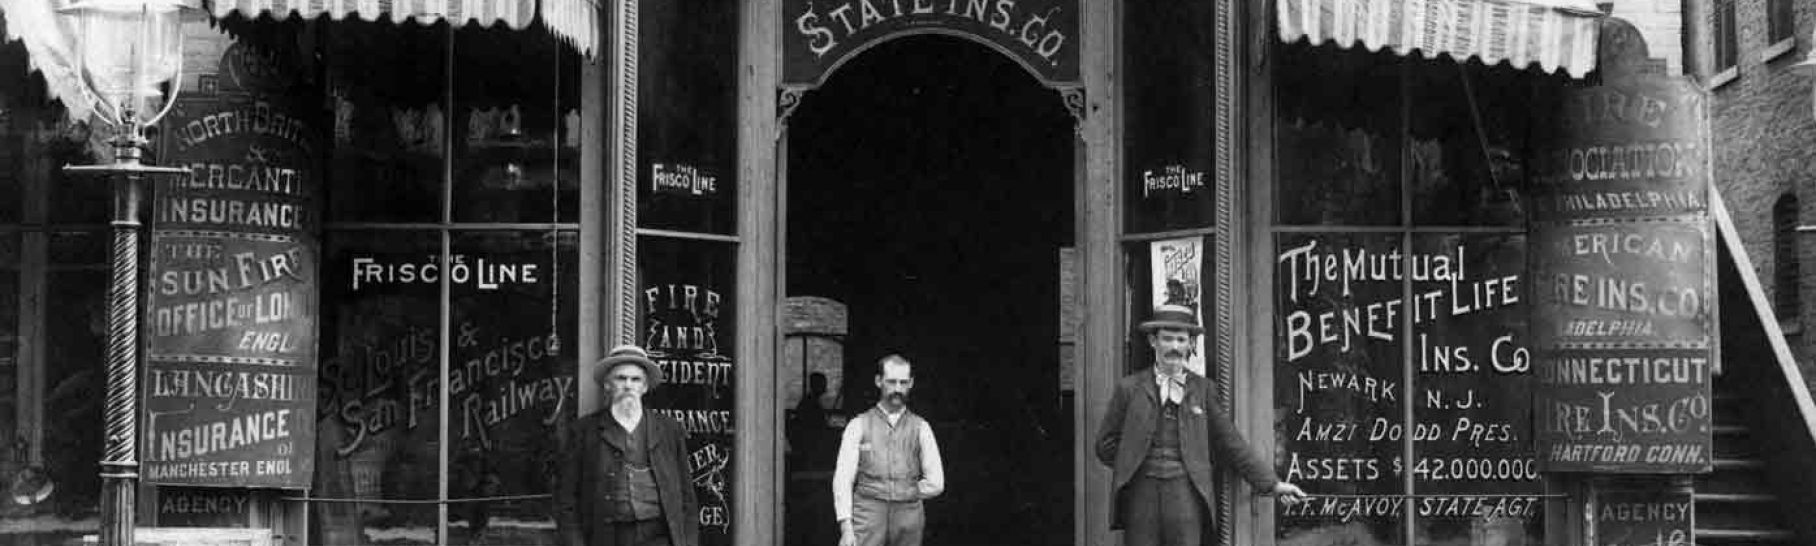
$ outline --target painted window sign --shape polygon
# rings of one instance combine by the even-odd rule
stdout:
[[[736,417],[733,413],[735,380],[738,364],[733,345],[736,335],[732,297],[736,284],[734,247],[721,243],[645,237],[639,243],[639,322],[636,339],[648,352],[663,376],[663,383],[650,393],[647,408],[677,420],[686,432],[692,481],[700,507],[698,516],[703,544],[731,544],[731,476]]]
[[[449,264],[442,267],[438,256],[428,255],[417,258],[398,256],[359,256],[351,259],[350,279],[352,291],[392,284],[418,284],[437,285],[445,274],[450,284],[475,287],[480,290],[496,290],[506,285],[517,284],[536,284],[543,281],[542,264],[534,262],[499,261],[496,257],[489,259],[483,256],[474,257],[458,254],[450,257]]]
[[[1156,0],[1131,4],[1123,10],[1123,55],[1120,72],[1124,97],[1122,146],[1125,165],[1123,172],[1123,201],[1126,205],[1125,230],[1132,232],[1151,232],[1212,227],[1215,222],[1216,114],[1218,107],[1216,92],[1214,2],[1193,2],[1177,0]]]
[[[737,77],[739,2],[728,0],[644,3],[638,10],[639,23],[637,96],[659,100],[640,100],[637,108],[636,187],[637,224],[643,228],[727,235],[736,234],[737,160]]]
[[[1276,436],[1281,448],[1276,458],[1283,478],[1327,495],[1281,512],[1283,537],[1360,533],[1393,537],[1410,507],[1425,526],[1457,522],[1498,526],[1496,532],[1537,537],[1541,487],[1531,434],[1531,367],[1525,327],[1525,236],[1516,234],[1432,234],[1414,234],[1411,252],[1402,248],[1402,235],[1311,234],[1284,236],[1277,251]],[[1399,495],[1423,495],[1407,506]]]
[[[318,264],[315,155],[317,137],[310,123],[290,115],[288,105],[261,97],[234,95],[181,101],[172,111],[165,162],[188,169],[188,175],[161,180],[152,197],[151,253],[146,312],[146,373],[142,387],[147,411],[143,475],[149,483],[307,488],[312,476],[316,363]]]

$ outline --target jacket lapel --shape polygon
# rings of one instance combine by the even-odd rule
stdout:
[[[660,420],[654,419],[654,415],[646,412],[641,426],[648,427],[645,432],[646,446],[650,453],[657,453],[661,447],[665,444],[670,435],[665,433],[664,426]]]
[[[1151,367],[1148,372],[1144,374],[1140,382],[1142,390],[1147,396],[1148,400],[1157,407],[1160,405],[1159,393],[1157,381],[1158,377],[1158,372]]]
[[[598,422],[597,434],[604,442],[620,450],[627,449],[628,438],[623,429],[609,413],[609,409],[601,412],[600,418]]]
[[[1182,407],[1191,407],[1195,404],[1200,404],[1204,403],[1202,393],[1208,392],[1208,379],[1202,376],[1192,373],[1188,371],[1185,375],[1186,379],[1184,387],[1184,394],[1181,401]]]

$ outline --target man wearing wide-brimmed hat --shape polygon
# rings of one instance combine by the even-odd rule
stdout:
[[[1302,489],[1277,479],[1270,463],[1252,450],[1214,400],[1211,381],[1185,368],[1203,329],[1192,307],[1163,303],[1141,327],[1155,352],[1155,366],[1120,379],[1102,421],[1096,444],[1097,459],[1113,469],[1113,529],[1124,529],[1124,546],[1198,546],[1212,522],[1212,453],[1218,461],[1233,464],[1240,475],[1259,491],[1270,492],[1290,506],[1306,498]]]
[[[555,505],[564,540],[571,546],[694,546],[698,544],[697,502],[688,471],[684,428],[672,418],[644,410],[642,396],[662,383],[662,373],[643,349],[628,344],[614,349],[593,368],[591,375],[605,397],[605,409],[577,419],[564,431],[564,452]]]

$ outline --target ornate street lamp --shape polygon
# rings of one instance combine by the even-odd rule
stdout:
[[[173,105],[182,65],[182,10],[194,7],[181,0],[79,0],[59,12],[76,20],[78,31],[75,60],[84,99],[90,102],[96,118],[112,127],[116,134],[109,140],[112,161],[101,164],[64,167],[66,173],[104,178],[113,185],[111,279],[108,295],[108,339],[106,367],[104,449],[100,475],[102,482],[99,543],[105,546],[132,546],[134,541],[137,471],[138,279],[141,183],[157,175],[181,175],[184,170],[143,164],[144,127],[157,122]],[[160,88],[167,82],[173,82],[168,97]]]

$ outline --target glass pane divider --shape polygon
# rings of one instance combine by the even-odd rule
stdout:
[[[1339,232],[1395,234],[1405,233],[1420,234],[1523,234],[1528,232],[1527,226],[1445,226],[1441,225],[1407,226],[1374,226],[1324,225],[1286,226],[1277,225],[1269,228],[1272,233],[1318,233]]]
[[[678,239],[685,239],[711,241],[739,244],[742,238],[736,236],[694,232],[677,231],[647,228],[638,228],[635,234],[640,237],[648,236]]]
[[[418,223],[368,222],[332,222],[324,225],[324,231],[332,232],[341,231],[357,231],[414,230],[429,231],[438,230],[461,231],[497,231],[518,230],[522,231],[545,230],[558,230],[577,231],[581,225],[577,223],[484,223],[480,222],[434,223],[430,222]]]
[[[1120,236],[1120,242],[1129,243],[1199,236],[1217,236],[1218,227],[1212,226],[1208,227],[1154,232],[1130,233],[1126,232]]]

